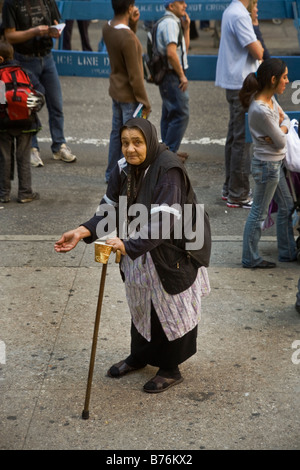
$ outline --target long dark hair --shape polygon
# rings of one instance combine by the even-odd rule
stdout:
[[[242,88],[239,93],[239,97],[243,107],[247,109],[249,106],[251,101],[256,93],[261,91],[266,88],[271,88],[272,82],[272,78],[274,75],[276,79],[275,88],[277,85],[281,77],[284,73],[286,69],[286,65],[284,61],[280,59],[276,58],[271,58],[262,62],[258,69],[256,73],[250,73],[244,80]]]

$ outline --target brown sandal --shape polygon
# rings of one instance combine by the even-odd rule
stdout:
[[[128,365],[125,361],[126,360],[123,360],[118,363],[114,364],[107,372],[107,375],[112,378],[119,378],[125,375],[130,372],[140,369],[140,366],[139,368],[135,368],[131,366]]]
[[[183,381],[183,377],[181,376],[178,378],[167,378],[157,375],[148,381],[145,385],[144,384],[143,390],[148,393],[159,393],[164,391],[171,387],[180,383]]]

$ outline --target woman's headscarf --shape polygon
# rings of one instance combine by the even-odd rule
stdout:
[[[135,202],[138,193],[142,183],[145,171],[155,160],[162,152],[168,148],[165,144],[159,143],[155,126],[149,121],[143,118],[134,118],[127,121],[120,131],[120,137],[123,130],[129,128],[138,128],[142,133],[145,139],[147,150],[146,159],[139,165],[134,165],[128,164],[127,191],[128,207]]]

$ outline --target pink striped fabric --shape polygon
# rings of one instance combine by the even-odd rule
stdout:
[[[143,337],[150,342],[151,338],[150,315],[152,302],[164,331],[169,341],[174,340],[183,336],[197,325],[200,320],[201,314],[201,297],[209,294],[210,290],[209,280],[207,271],[205,267],[201,267],[198,271],[197,277],[192,286],[180,293],[175,295],[168,294],[164,289],[159,278],[150,254],[148,252],[145,256],[141,256],[134,260],[127,256],[123,257],[121,268],[125,276],[126,295],[133,322],[136,328]]]

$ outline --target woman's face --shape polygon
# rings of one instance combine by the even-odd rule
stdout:
[[[288,70],[286,67],[285,71],[280,78],[278,84],[276,85],[275,92],[277,94],[281,94],[285,91],[286,87],[286,86],[289,82],[288,75]]]
[[[146,158],[147,152],[147,148],[145,139],[142,133],[139,129],[131,128],[127,128],[122,131],[121,137],[122,151],[125,158],[128,163],[132,165],[140,165]]]

